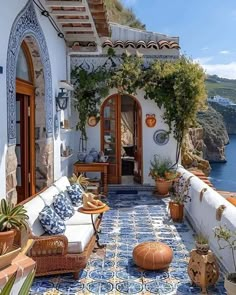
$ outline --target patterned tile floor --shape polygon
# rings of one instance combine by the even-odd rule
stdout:
[[[178,294],[182,295],[197,294],[201,293],[199,288],[190,285],[187,270],[187,264],[189,252],[194,246],[193,233],[186,221],[182,224],[174,223],[169,219],[167,208],[168,199],[159,199],[150,193],[130,194],[118,193],[110,193],[107,202],[112,209],[104,214],[101,226],[100,243],[106,243],[106,248],[98,250],[91,255],[88,265],[81,273],[78,281],[73,280],[72,274],[57,276],[40,277],[35,279],[31,289],[31,295],[41,294],[54,295],[62,294],[65,295],[96,294],[100,295],[107,294]],[[132,251],[135,244],[145,241],[155,241],[157,240],[162,241],[171,246],[174,252],[174,257],[168,271],[145,271],[139,268],[133,263],[132,256]],[[223,278],[221,276],[216,286],[208,289],[208,294],[213,295],[222,295],[226,294],[223,284]]]

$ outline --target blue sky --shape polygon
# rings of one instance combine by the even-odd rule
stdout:
[[[181,52],[194,59],[200,62],[207,72],[211,74],[216,74],[223,77],[236,79],[236,0],[146,0],[121,0],[126,6],[132,8],[139,19],[145,24],[148,31],[153,31],[163,33],[172,36],[179,36],[180,40]]]

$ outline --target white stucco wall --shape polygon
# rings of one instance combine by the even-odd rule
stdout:
[[[1,185],[0,188],[0,198],[4,197],[6,192],[6,178],[5,169],[6,171],[5,161],[7,146],[7,106],[6,71],[7,53],[9,38],[13,22],[18,14],[20,12],[27,2],[26,0],[13,0],[9,1],[6,1],[1,8],[0,15],[0,38],[1,42],[0,59],[0,66],[3,66],[3,74],[0,74],[0,103],[1,107],[0,126],[0,178]],[[37,7],[34,8],[37,14],[38,20],[43,31],[46,41],[51,65],[52,81],[53,101],[55,102],[55,97],[58,91],[58,81],[67,79],[66,48],[65,41],[57,36],[57,33],[47,18],[40,14]],[[56,179],[63,174],[61,167],[60,154],[60,142],[61,144],[60,135],[54,143],[54,178]],[[54,115],[55,113],[55,103],[54,104]],[[42,1],[43,5],[46,2]]]
[[[194,176],[190,181],[191,186],[190,190],[191,202],[189,202],[185,205],[187,216],[195,230],[202,233],[207,237],[208,237],[210,248],[213,251],[227,271],[234,271],[232,256],[231,250],[227,249],[223,250],[219,250],[216,238],[214,236],[213,228],[219,225],[227,225],[228,228],[235,231],[236,227],[236,207],[230,203],[223,197],[214,190],[208,186],[201,180],[198,177]],[[216,221],[216,209],[221,205],[225,205],[227,207],[223,212],[221,221]],[[178,170],[184,176],[185,180],[194,175],[183,168],[179,168]],[[200,193],[203,188],[207,188],[207,191],[203,194],[202,203],[200,200]]]
[[[175,163],[176,142],[172,135],[170,135],[169,142],[165,145],[161,146],[156,144],[153,139],[153,135],[156,130],[160,129],[169,130],[167,125],[163,121],[162,117],[163,111],[159,109],[153,101],[144,99],[144,91],[139,90],[135,96],[140,103],[142,111],[142,124],[143,146],[143,184],[150,184],[154,185],[154,182],[151,177],[148,176],[149,172],[150,165],[150,161],[156,153],[162,157],[169,158]],[[93,147],[99,151],[101,150],[100,131],[100,122],[95,127],[91,127],[87,126],[88,142],[88,151]],[[155,127],[151,128],[147,127],[145,122],[146,114],[155,114],[157,121]],[[113,89],[111,90],[109,95],[115,94],[117,92]]]

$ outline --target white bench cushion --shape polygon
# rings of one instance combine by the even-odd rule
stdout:
[[[45,205],[51,206],[53,202],[53,199],[55,195],[59,194],[60,191],[54,186],[50,186],[48,189],[38,195],[42,198],[43,202],[44,200]]]
[[[66,226],[66,230],[64,234],[67,237],[68,241],[68,253],[79,253],[83,252],[86,246],[92,237],[94,233],[93,226],[84,224],[82,225],[68,225]]]
[[[77,211],[76,210],[74,214],[70,219],[66,220],[65,221],[65,225],[79,225],[88,224],[92,224],[91,219],[91,215],[89,214],[84,214]],[[95,221],[99,215],[100,214],[93,214],[93,217],[94,223]]]
[[[62,177],[58,179],[58,180],[54,182],[53,186],[57,187],[59,190],[60,191],[65,191],[67,188],[67,186],[70,186],[70,183],[67,177],[65,176]]]
[[[38,196],[37,196],[28,202],[24,204],[24,207],[27,211],[29,218],[27,222],[33,234],[37,236],[40,236],[44,234],[44,230],[42,227],[38,217],[41,211],[45,206],[45,204],[43,200]]]

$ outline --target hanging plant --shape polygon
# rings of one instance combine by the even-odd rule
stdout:
[[[83,137],[87,140],[86,130],[86,126],[87,120],[90,116],[94,116],[98,122],[99,118],[100,110],[100,104],[101,98],[106,97],[109,92],[109,85],[108,80],[109,82],[110,73],[100,66],[96,71],[88,72],[83,68],[75,67],[71,73],[72,80],[75,88],[74,94],[75,102],[75,107],[78,111],[79,119],[76,128],[81,131]]]
[[[144,73],[144,84],[145,98],[154,100],[159,108],[164,107],[164,112],[163,116],[164,122],[169,126],[169,132],[173,132],[174,137],[177,141],[178,145],[176,158],[178,161],[181,146],[183,138],[189,127],[193,126],[196,121],[196,113],[205,106],[206,95],[205,86],[205,74],[201,66],[184,57],[182,57],[175,62],[165,61],[155,61],[148,70]]]
[[[136,94],[136,92],[138,88],[142,88],[142,84],[141,86],[140,81],[142,74],[142,69],[143,61],[142,59],[135,56],[128,55],[123,53],[122,58],[122,62],[120,66],[117,70],[113,72],[111,76],[110,83],[109,83],[111,88],[117,88],[118,92],[121,93]]]

